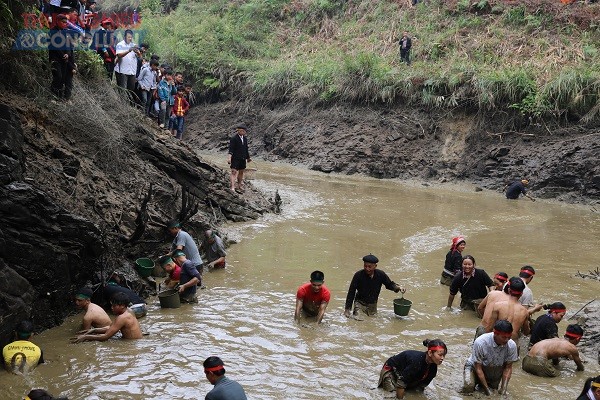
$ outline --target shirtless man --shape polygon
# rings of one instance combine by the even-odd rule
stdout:
[[[519,336],[519,332],[521,329],[526,336],[530,333],[529,316],[528,310],[518,302],[525,285],[519,277],[514,277],[509,280],[510,285],[508,291],[509,299],[504,301],[499,301],[490,306],[486,307],[485,313],[481,323],[485,332],[491,332],[496,321],[501,320],[506,320],[512,323],[513,330],[511,338],[516,342]]]
[[[560,357],[566,357],[573,360],[576,363],[578,371],[583,371],[584,367],[576,347],[583,335],[583,330],[579,325],[573,324],[568,326],[564,338],[559,338],[545,339],[538,342],[532,347],[527,355],[523,358],[522,365],[523,370],[530,373],[538,376],[551,377],[555,377],[559,375],[559,371],[556,367]]]
[[[99,328],[93,328],[86,331],[82,331],[83,334],[71,339],[71,343],[77,343],[85,341],[106,341],[120,331],[123,339],[138,339],[142,338],[142,334],[139,323],[133,312],[128,308],[129,300],[126,294],[120,292],[114,294],[111,300],[111,306],[113,313],[118,316],[111,325]]]
[[[101,307],[91,302],[91,298],[94,292],[89,288],[86,287],[79,289],[75,296],[75,304],[77,308],[85,310],[85,314],[82,321],[82,329],[87,331],[91,328],[99,328],[109,326],[112,322],[105,310]]]
[[[507,292],[509,287],[505,287],[504,290],[496,290],[490,291],[478,306],[477,311],[478,315],[482,318],[485,314],[486,307],[491,307],[495,303],[501,301],[507,301],[510,297]]]

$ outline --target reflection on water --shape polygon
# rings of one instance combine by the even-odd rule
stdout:
[[[79,316],[35,338],[49,360],[26,378],[0,373],[1,398],[17,399],[35,386],[76,399],[202,399],[211,387],[203,375],[202,361],[211,354],[224,358],[229,377],[240,382],[253,399],[379,399],[392,396],[375,388],[380,367],[388,357],[406,349],[425,350],[421,343],[424,338],[443,338],[450,351],[433,384],[422,394],[408,394],[409,399],[463,399],[457,391],[462,384],[462,366],[469,353],[477,318],[469,313],[444,310],[449,289],[439,286],[438,279],[451,237],[459,233],[467,236],[467,253],[474,255],[479,265],[491,274],[502,270],[514,276],[523,264],[535,265],[537,273],[531,287],[539,302],[564,301],[572,313],[597,295],[598,283],[572,278],[577,270],[586,271],[598,265],[599,216],[579,208],[525,201],[507,201],[497,194],[424,187],[357,177],[329,176],[303,171],[288,166],[259,163],[255,185],[271,193],[278,189],[284,202],[282,215],[267,215],[263,220],[226,226],[224,231],[241,242],[230,249],[229,269],[205,274],[207,289],[200,292],[200,303],[172,310],[160,310],[157,299],[151,299],[148,316],[142,320],[142,327],[149,335],[138,341],[111,340],[105,343],[69,344],[67,339],[77,328]],[[408,289],[405,297],[414,302],[408,317],[400,318],[393,314],[394,293],[383,289],[377,317],[361,322],[343,318],[342,313],[347,288],[353,273],[361,267],[361,257],[371,251],[381,259],[379,267]],[[600,373],[596,360],[590,360],[585,373],[575,372],[574,362],[563,362],[562,376],[550,380],[525,374],[517,364],[509,388],[511,399],[576,398],[586,377]],[[322,270],[333,296],[322,326],[293,324],[294,293],[314,269]],[[562,333],[567,325],[566,320],[559,324]]]

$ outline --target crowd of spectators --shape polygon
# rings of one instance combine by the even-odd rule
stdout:
[[[134,39],[135,33],[131,28],[139,25],[139,14],[136,9],[122,25],[124,29],[120,29],[114,19],[106,16],[98,21],[95,0],[51,0],[43,5],[42,10],[49,22],[48,43],[49,58],[52,75],[51,92],[57,100],[69,101],[71,95],[73,76],[77,73],[76,51],[94,51],[102,61],[108,80],[115,81],[117,86],[127,94],[130,104],[138,108],[148,117],[156,121],[157,125],[179,139],[183,136],[185,116],[193,102],[192,84],[185,82],[182,72],[174,72],[172,67],[165,63],[161,64],[159,55],[149,53],[149,45],[145,43],[136,43]],[[118,41],[117,37],[122,35],[122,40]]]

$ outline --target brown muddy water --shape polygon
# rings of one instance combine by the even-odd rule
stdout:
[[[47,362],[25,377],[0,373],[0,399],[20,399],[32,388],[41,387],[73,399],[203,399],[211,387],[203,375],[202,360],[214,354],[224,359],[229,377],[240,382],[251,399],[376,399],[393,397],[376,388],[379,371],[386,358],[408,349],[425,350],[421,343],[424,338],[442,338],[450,350],[436,377],[423,394],[409,393],[407,399],[469,399],[456,391],[462,386],[462,366],[468,355],[478,320],[473,313],[445,309],[449,289],[437,283],[452,236],[460,233],[467,237],[466,253],[475,256],[478,266],[491,274],[502,270],[515,276],[522,265],[531,264],[538,271],[531,285],[536,302],[564,301],[568,308],[567,317],[558,326],[562,335],[569,316],[598,295],[599,282],[574,278],[575,272],[595,269],[599,264],[600,215],[588,209],[529,200],[507,201],[498,193],[474,191],[472,187],[433,187],[367,178],[317,174],[291,166],[258,162],[254,185],[272,194],[277,188],[284,202],[282,215],[267,215],[263,220],[225,226],[226,233],[240,242],[229,249],[228,269],[205,274],[206,289],[200,292],[200,303],[169,310],[160,309],[157,298],[151,298],[148,316],[141,320],[142,329],[150,334],[139,341],[110,340],[104,343],[68,344],[68,338],[76,331],[80,316],[71,317],[61,326],[33,338],[43,349]],[[408,317],[399,318],[393,312],[394,293],[383,289],[377,316],[364,321],[347,320],[342,314],[347,288],[353,273],[362,267],[361,257],[370,252],[380,257],[379,267],[408,290],[404,296],[414,302]],[[509,399],[575,399],[586,377],[600,374],[596,360],[589,358],[584,372],[576,372],[574,363],[562,361],[560,378],[541,378],[524,373],[517,362],[509,386]],[[293,323],[294,293],[314,269],[322,270],[333,297],[321,327],[309,321],[304,326]],[[224,167],[224,157],[211,158]]]

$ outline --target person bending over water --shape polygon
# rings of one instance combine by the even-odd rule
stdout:
[[[567,327],[564,338],[557,338],[541,340],[532,347],[527,355],[523,358],[522,365],[523,370],[530,373],[538,376],[551,377],[556,377],[560,374],[556,366],[558,365],[560,357],[566,357],[573,360],[577,366],[577,371],[583,371],[584,367],[576,347],[584,333],[582,328],[576,324],[572,324]]]
[[[115,293],[111,299],[111,306],[113,313],[118,316],[110,326],[99,328],[93,328],[84,332],[82,331],[83,334],[71,339],[71,343],[77,343],[85,341],[105,341],[114,336],[117,332],[121,332],[123,339],[138,339],[142,338],[142,334],[139,323],[133,312],[128,308],[129,298],[123,293]]]
[[[558,324],[562,319],[566,313],[566,308],[562,302],[556,302],[542,307],[548,311],[548,313],[539,317],[536,321],[531,331],[531,336],[529,346],[530,347],[542,340],[558,337]]]
[[[389,392],[396,392],[396,399],[404,399],[405,391],[411,389],[424,390],[437,374],[437,367],[442,364],[447,353],[447,346],[439,339],[431,340],[427,339],[423,341],[423,345],[427,347],[427,351],[406,350],[388,359],[383,366],[381,370],[378,386]]]
[[[494,288],[494,283],[483,269],[477,269],[475,259],[471,255],[467,255],[463,258],[462,271],[454,277],[450,286],[450,293],[448,298],[447,307],[451,308],[455,296],[459,291],[461,294],[461,299],[460,308],[476,311],[478,306],[488,293],[488,288]]]
[[[441,275],[440,283],[445,285],[450,286],[455,275],[461,271],[462,267],[462,263],[463,259],[462,254],[466,246],[466,242],[463,236],[457,236],[452,239],[452,244],[449,252],[447,253],[445,261],[444,268]]]
[[[296,298],[296,304],[294,316],[294,319],[299,322],[300,321],[301,313],[303,313],[310,317],[316,316],[317,320],[317,323],[321,323],[326,309],[330,299],[330,291],[324,284],[324,274],[320,271],[313,271],[310,276],[310,282],[302,285],[298,288]]]

